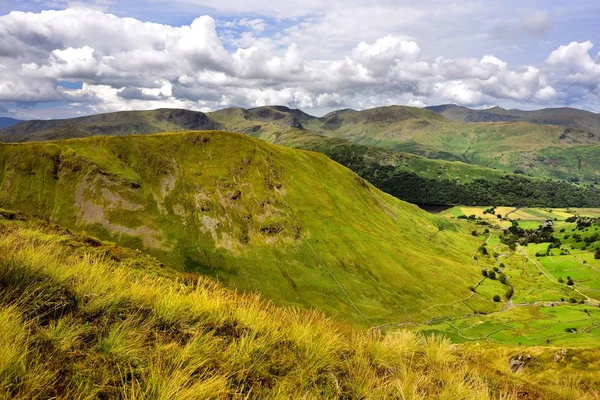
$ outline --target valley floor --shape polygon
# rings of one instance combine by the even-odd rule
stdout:
[[[442,334],[456,343],[469,342],[520,345],[538,345],[575,348],[600,347],[600,262],[597,255],[600,225],[596,219],[600,214],[600,209],[522,209],[511,207],[495,207],[492,214],[489,207],[455,207],[442,213],[452,218],[465,218],[473,224],[473,234],[481,236],[483,245],[475,256],[485,270],[484,264],[491,261],[495,275],[494,279],[483,275],[478,282],[473,282],[471,295],[452,303],[431,306],[436,308],[461,309],[464,316],[452,318],[432,318],[425,324],[415,324],[405,321],[383,327],[388,330],[400,326],[431,334]],[[550,247],[548,242],[507,245],[506,229],[516,225],[529,233],[549,225],[560,245]],[[493,299],[495,295],[497,300],[492,308],[478,299]],[[582,221],[590,221],[590,226],[582,227],[574,220],[575,216]]]

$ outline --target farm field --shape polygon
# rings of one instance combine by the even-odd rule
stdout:
[[[495,207],[495,214],[484,213],[485,210],[493,207],[491,206],[455,206],[440,213],[441,215],[458,217],[462,215],[467,216],[474,215],[483,219],[492,219],[497,218],[497,214],[501,214],[503,217],[510,213],[509,217],[511,220],[532,221],[537,221],[542,222],[548,220],[552,220],[556,219],[560,221],[575,215],[587,217],[600,217],[600,209],[588,208],[529,208],[507,207]]]
[[[454,342],[484,342],[517,345],[535,345],[581,347],[600,346],[600,249],[600,209],[553,209],[496,207],[492,213],[489,207],[456,207],[442,212],[449,218],[459,218],[470,222],[475,229],[473,233],[480,236],[483,245],[474,257],[485,266],[491,260],[497,265],[490,271],[482,269],[482,280],[472,286],[472,295],[459,303],[465,314],[459,318],[431,319],[425,324],[413,325],[412,329],[428,334],[444,335]],[[497,308],[487,306],[490,299],[495,299]],[[497,214],[510,217],[498,219]],[[479,302],[487,307],[478,307]],[[454,304],[455,309],[460,305]]]

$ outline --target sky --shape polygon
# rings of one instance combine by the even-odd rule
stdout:
[[[305,0],[301,2],[262,0],[154,0],[150,1],[112,0],[69,1],[55,0],[0,0],[0,116],[28,119],[66,118],[103,112],[170,107],[207,111],[228,107],[251,107],[282,104],[318,116],[339,108],[363,109],[394,104],[420,107],[451,103],[475,108],[498,107],[530,109],[570,106],[600,113],[600,31],[597,27],[600,16],[600,2],[593,0],[566,1],[548,0],[418,0]]]

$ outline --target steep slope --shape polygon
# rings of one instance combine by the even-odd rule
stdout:
[[[472,205],[491,204],[511,206],[576,207],[600,207],[600,189],[563,181],[531,177],[478,166],[456,161],[452,162],[431,159],[408,153],[379,147],[356,144],[343,139],[337,139],[290,130],[276,136],[275,142],[287,146],[321,152],[337,162],[349,168],[381,190],[398,198],[412,203],[445,205],[452,204]]]
[[[469,164],[457,161],[435,160],[409,153],[380,147],[357,144],[344,139],[313,134],[306,130],[290,128],[285,129],[269,123],[251,120],[247,112],[242,115],[246,118],[240,118],[240,114],[223,110],[209,114],[212,119],[217,115],[219,124],[264,140],[284,146],[320,152],[337,162],[349,168],[381,190],[400,199],[419,204],[460,204],[465,205],[498,204],[511,206],[580,207],[600,207],[600,190],[563,181],[537,178]]]
[[[17,124],[24,121],[6,117],[0,117],[0,129],[6,128]]]
[[[145,255],[74,233],[55,225],[32,220],[22,222],[19,215],[0,209],[0,397],[15,399],[46,398],[175,399],[179,400],[235,398],[259,399],[272,398],[326,398],[330,399],[399,398],[524,399],[593,398],[598,379],[594,369],[598,356],[598,350],[569,351],[569,358],[559,363],[552,359],[556,348],[528,348],[527,353],[533,355],[535,361],[512,374],[506,361],[523,350],[497,346],[452,345],[445,339],[402,332],[385,335],[361,332],[324,318],[321,314],[277,307],[255,296],[240,295],[198,275],[177,273]]]
[[[0,145],[0,205],[43,218],[136,248],[144,249],[169,264],[214,277],[233,287],[255,291],[282,304],[298,304],[317,308],[357,324],[374,324],[397,320],[399,316],[421,319],[452,310],[434,309],[431,315],[421,314],[422,309],[435,303],[446,304],[470,294],[468,287],[478,280],[480,267],[470,258],[482,240],[471,236],[462,225],[432,216],[379,191],[350,171],[320,154],[278,147],[244,135],[222,132],[192,132],[148,136],[104,137],[40,143]]]
[[[438,113],[450,119],[461,122],[527,122],[539,124],[555,125],[565,127],[580,129],[600,136],[600,115],[588,111],[565,107],[561,108],[548,108],[544,109],[527,111],[514,109],[507,110],[500,107],[495,107],[488,109],[476,110],[456,105],[449,104],[436,106],[427,107],[427,109]]]

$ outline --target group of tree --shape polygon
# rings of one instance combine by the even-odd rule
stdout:
[[[554,235],[554,229],[552,225],[547,224],[541,225],[536,229],[525,229],[519,226],[518,221],[513,221],[511,226],[502,233],[501,241],[512,249],[516,248],[516,244],[525,246],[531,243],[550,243],[548,250],[555,248],[560,248],[561,244],[561,240]]]
[[[345,145],[333,146],[329,145],[325,147],[315,147],[316,150],[324,153],[337,162],[349,168],[380,189],[400,199],[414,203],[447,205],[452,204],[472,205],[491,204],[501,204],[506,206],[557,207],[600,207],[600,190],[595,188],[581,187],[565,181],[535,179],[521,175],[508,174],[498,178],[479,178],[469,182],[464,182],[442,178],[431,178],[422,176],[401,165],[382,164],[368,154],[369,146]]]

